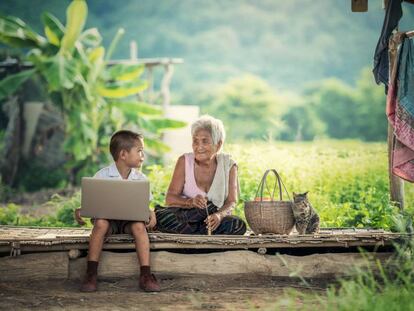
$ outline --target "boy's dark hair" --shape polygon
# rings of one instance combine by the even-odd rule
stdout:
[[[113,134],[110,141],[110,152],[115,162],[116,161],[118,160],[119,154],[122,150],[125,150],[129,152],[135,145],[137,141],[143,140],[143,135],[138,133],[133,132],[128,130],[120,130]]]

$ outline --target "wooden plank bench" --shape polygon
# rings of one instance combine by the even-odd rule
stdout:
[[[393,254],[389,252],[393,244],[402,239],[411,238],[411,235],[388,232],[383,230],[344,228],[323,228],[318,235],[259,235],[231,236],[179,235],[154,232],[149,234],[151,245],[151,264],[153,272],[163,275],[203,275],[248,274],[287,278],[297,275],[307,278],[333,278],[345,274],[356,265],[367,265],[367,257],[358,253],[357,246],[383,251],[370,254],[371,262],[379,261],[384,262]],[[91,230],[82,228],[49,228],[0,226],[0,264],[0,281],[58,279],[80,279],[85,272],[86,262],[86,251]],[[135,277],[139,274],[133,238],[128,235],[113,235],[106,239],[99,267],[99,276],[106,278]],[[301,250],[310,248],[315,250],[305,255],[297,253]],[[287,255],[280,250],[291,250]],[[270,248],[274,251],[266,253]]]
[[[352,247],[391,247],[393,243],[407,236],[408,234],[394,233],[379,229],[331,228],[322,228],[319,234],[311,235],[275,235],[271,234],[261,235],[248,235],[240,236],[218,235],[209,236],[205,235],[191,235],[171,234],[155,232],[149,233],[152,250],[188,249],[206,249],[225,250],[266,248],[267,249],[293,249],[314,248],[318,249],[333,248],[346,249]],[[77,228],[52,228],[30,227],[0,226],[0,253],[7,253],[18,254],[24,252],[58,251],[74,249],[84,250],[88,248],[88,242],[91,229]],[[107,237],[103,248],[107,250],[116,249],[135,249],[133,237],[129,235],[115,235]]]

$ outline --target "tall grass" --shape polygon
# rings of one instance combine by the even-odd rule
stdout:
[[[293,192],[302,192],[309,191],[309,199],[321,216],[321,225],[325,227],[367,227],[392,229],[392,217],[398,213],[398,209],[391,204],[389,198],[386,144],[382,143],[365,143],[358,141],[319,141],[306,143],[264,142],[255,142],[232,144],[225,144],[225,152],[230,153],[238,164],[239,179],[241,191],[240,200],[234,213],[244,218],[243,202],[254,199],[258,185],[265,170],[269,168],[275,168],[281,175],[291,197]],[[166,192],[171,178],[175,163],[168,163],[162,166],[158,165],[145,166],[144,171],[150,179],[154,199],[152,204],[164,204]],[[79,204],[79,194],[73,198],[56,200],[49,202],[60,208],[55,222],[69,225],[75,225],[71,219],[70,210]],[[411,184],[406,184],[406,210],[408,214],[413,214],[414,190]],[[10,219],[5,216],[5,209],[0,210],[0,223],[5,223],[4,218]],[[268,177],[269,188],[273,186],[274,178]],[[53,217],[44,221],[46,225],[53,221]],[[26,218],[24,223],[38,222]],[[13,206],[11,214],[19,214]],[[288,196],[284,193],[284,199]]]
[[[258,185],[265,170],[269,168],[275,168],[281,175],[291,198],[293,192],[302,192],[309,191],[310,202],[318,211],[321,217],[321,225],[327,227],[367,227],[391,229],[392,225],[391,218],[398,213],[398,209],[389,200],[387,153],[386,145],[382,143],[365,143],[358,141],[319,141],[310,143],[258,142],[225,145],[225,152],[230,153],[238,164],[239,179],[241,191],[240,200],[235,213],[243,217],[243,202],[254,199]],[[148,167],[156,203],[163,204],[164,197],[173,169],[173,163],[165,167],[157,166]],[[414,200],[414,188],[410,185],[406,185],[406,199],[407,211],[413,213],[412,204]],[[268,177],[269,187],[273,186],[274,179]]]
[[[327,289],[325,293],[303,294],[296,290],[291,290],[286,292],[283,298],[273,304],[268,310],[314,310],[325,311],[323,310],[348,311],[372,310],[379,311],[407,311],[414,310],[414,258],[413,254],[414,246],[412,237],[408,236],[406,240],[401,242],[396,247],[396,251],[392,257],[387,262],[383,263],[377,260],[370,268],[356,268],[352,274],[345,279],[340,280],[339,285],[332,285]],[[407,226],[402,217],[398,217],[396,227],[404,231]]]

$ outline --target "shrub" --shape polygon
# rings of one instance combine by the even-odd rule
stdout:
[[[340,280],[338,285],[333,285],[328,288],[325,296],[319,293],[309,294],[303,294],[296,290],[292,290],[285,295],[284,299],[282,299],[273,306],[273,310],[285,309],[294,310],[313,310],[317,309],[322,311],[327,310],[349,311],[370,310],[382,311],[397,310],[414,310],[414,274],[413,270],[414,262],[414,258],[413,254],[414,246],[412,238],[408,236],[408,240],[399,243],[395,245],[397,251],[391,259],[384,263],[377,261],[367,269],[355,268],[352,274]],[[404,217],[400,216],[394,218],[393,226],[403,231],[412,223],[412,216]],[[298,306],[298,300],[302,303]],[[366,254],[367,259],[370,257]]]

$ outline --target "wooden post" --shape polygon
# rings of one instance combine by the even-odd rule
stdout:
[[[404,210],[404,181],[397,176],[393,174],[392,169],[392,153],[393,147],[395,143],[395,138],[392,126],[389,123],[388,128],[388,166],[389,177],[390,189],[390,199],[394,202],[399,206],[400,210]]]
[[[130,42],[130,59],[134,61],[136,61],[138,58],[138,47],[136,41],[132,40]]]
[[[71,249],[68,251],[68,255],[69,259],[75,259],[80,257],[81,255],[81,251],[78,249]]]
[[[148,83],[147,94],[147,102],[151,104],[154,104],[154,83],[153,66],[147,66],[147,79]]]
[[[161,85],[161,93],[163,100],[163,106],[164,112],[165,112],[170,103],[170,85],[173,74],[173,66],[170,62],[168,64],[164,66],[164,74]]]
[[[351,8],[352,12],[367,12],[368,10],[368,0],[351,0]]]
[[[404,181],[400,178],[398,176],[394,175],[392,170],[393,166],[392,157],[392,152],[394,148],[396,141],[392,125],[388,122],[388,133],[387,137],[388,155],[388,167],[390,194],[390,200],[398,205],[401,211],[404,209]],[[396,56],[391,53],[390,58],[391,60],[389,64],[389,78],[391,81],[392,77],[393,67],[396,64],[392,58]],[[383,2],[383,8],[386,9],[388,5],[389,1],[385,0]]]

